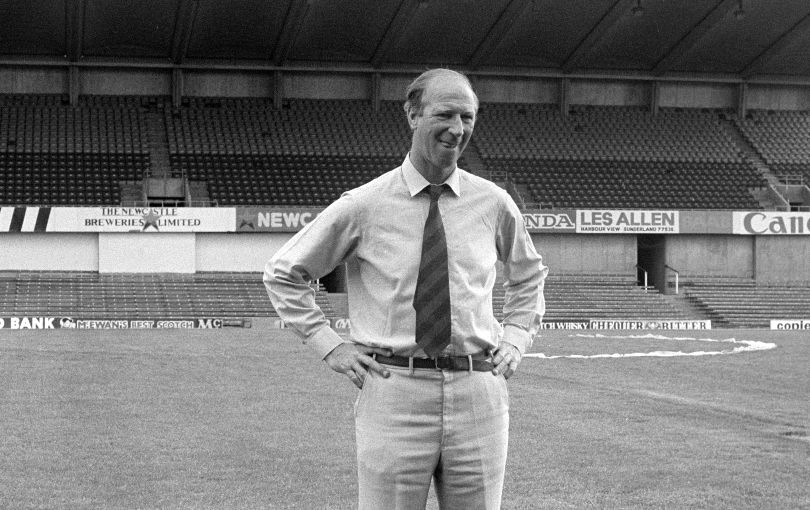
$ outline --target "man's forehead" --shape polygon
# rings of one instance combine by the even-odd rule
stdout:
[[[449,77],[441,77],[433,79],[426,88],[423,101],[437,107],[459,107],[475,111],[477,106],[474,94],[472,90],[467,83],[460,79]]]

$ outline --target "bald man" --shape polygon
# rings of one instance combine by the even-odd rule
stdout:
[[[355,406],[359,499],[360,509],[424,509],[432,480],[442,509],[500,509],[507,451],[509,420],[507,379],[513,375],[539,326],[545,310],[543,288],[547,271],[526,230],[518,207],[504,190],[457,167],[457,161],[472,137],[479,104],[468,78],[449,69],[433,69],[417,77],[407,88],[404,109],[412,134],[411,147],[401,166],[360,187],[346,192],[279,250],[266,266],[264,281],[276,311],[333,370],[343,374],[360,389]],[[308,281],[322,277],[342,263],[346,263],[351,335],[347,341],[334,332],[316,303]],[[502,323],[493,315],[492,298],[497,263],[502,262],[506,293]]]

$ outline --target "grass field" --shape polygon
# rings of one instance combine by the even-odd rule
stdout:
[[[345,377],[333,373],[291,334],[279,331],[230,329],[218,331],[0,331],[0,508],[259,508],[334,509],[354,508],[356,489],[352,408],[356,391]],[[551,355],[715,350],[719,346],[699,338],[760,340],[778,344],[776,349],[715,356],[525,359],[510,384],[512,424],[504,501],[504,509],[611,508],[678,508],[781,509],[810,508],[810,340],[806,335],[761,331],[670,332],[670,336],[698,339],[632,338],[621,332],[606,333],[606,338],[579,337],[563,331],[548,332],[532,349]]]

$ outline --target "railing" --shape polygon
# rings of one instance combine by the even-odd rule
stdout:
[[[670,266],[665,264],[664,266],[665,270],[670,270],[674,272],[675,276],[675,294],[679,294],[679,271],[674,268]]]
[[[643,272],[643,289],[645,293],[647,293],[649,288],[648,281],[648,271],[639,265],[637,263],[635,267]]]
[[[810,212],[810,206],[800,205],[792,205],[788,206],[777,206],[773,209],[776,211],[783,212]]]
[[[215,200],[196,200],[174,199],[151,199],[147,201],[142,200],[134,201],[122,201],[120,206],[125,207],[218,207],[218,202]]]
[[[524,203],[525,209],[528,210],[549,209],[553,209],[554,207],[552,203],[547,203],[539,202],[529,201]]]
[[[804,184],[804,176],[801,174],[780,174],[776,176],[780,183],[781,184],[789,186],[800,186]]]

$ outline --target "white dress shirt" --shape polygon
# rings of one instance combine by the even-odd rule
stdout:
[[[370,346],[390,348],[396,355],[426,357],[415,341],[415,315],[413,300],[420,260],[423,230],[430,202],[428,194],[420,192],[429,184],[406,157],[403,164],[362,186],[346,192],[300,231],[275,254],[265,267],[264,282],[273,305],[280,317],[323,357],[344,341],[333,329],[316,303],[308,281],[323,277],[340,264],[346,262],[351,341]],[[450,355],[476,354],[494,349],[502,339],[514,345],[523,353],[529,347],[545,312],[543,289],[547,271],[524,226],[522,214],[506,191],[491,182],[456,168],[445,182],[452,191],[441,194],[439,206],[447,240],[451,304],[451,343],[443,352]],[[502,261],[506,292],[502,325],[493,317],[492,290],[496,280],[496,265]]]

